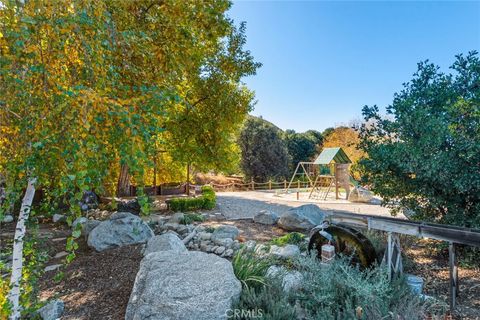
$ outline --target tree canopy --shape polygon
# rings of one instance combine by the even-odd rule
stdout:
[[[232,4],[228,1],[129,1],[125,2],[80,0],[67,3],[60,1],[27,1],[22,5],[16,1],[5,1],[0,10],[0,105],[1,132],[0,141],[0,171],[5,174],[9,189],[20,191],[26,184],[25,180],[28,175],[36,176],[38,185],[47,190],[51,199],[68,198],[73,205],[85,189],[95,189],[100,192],[113,186],[121,164],[127,165],[137,183],[143,183],[147,169],[153,167],[153,159],[161,151],[169,154],[158,159],[169,158],[180,163],[193,163],[202,168],[221,168],[230,165],[235,147],[235,134],[252,105],[253,95],[241,82],[241,77],[254,74],[258,65],[245,47],[245,24],[237,28],[225,13]],[[9,192],[11,198],[18,198],[19,192]]]
[[[480,60],[477,52],[472,52],[467,55],[458,55],[451,68],[453,73],[444,73],[435,65],[426,61],[418,64],[418,70],[411,81],[405,84],[403,90],[395,95],[392,104],[387,107],[387,117],[381,117],[378,106],[364,107],[363,112],[367,125],[362,126],[361,139],[361,147],[369,156],[360,162],[366,181],[371,184],[373,191],[382,196],[386,202],[398,201],[401,207],[407,208],[414,218],[473,227],[480,227]]]
[[[254,117],[248,117],[244,124],[238,140],[241,152],[241,168],[246,177],[254,179],[257,181],[265,181],[271,178],[277,180],[286,178],[289,174],[289,157],[288,150],[285,143],[282,138],[282,131],[270,123],[260,118]]]
[[[318,153],[319,147],[323,141],[323,137],[321,133],[314,130],[310,130],[303,133],[298,133],[293,130],[286,130],[283,136],[285,142],[290,156],[290,170],[293,173],[298,163],[302,161],[311,161],[314,156]]]

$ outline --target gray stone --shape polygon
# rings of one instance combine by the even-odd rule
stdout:
[[[53,223],[62,222],[66,221],[66,216],[61,214],[54,214],[52,218]]]
[[[368,190],[359,186],[357,186],[350,192],[348,196],[348,200],[352,202],[359,202],[366,203],[370,202],[373,198],[373,193]]]
[[[226,249],[224,246],[222,246],[218,247],[215,251],[215,254],[220,255],[224,253]]]
[[[56,320],[60,318],[64,310],[64,302],[61,300],[53,300],[38,310],[37,312],[43,320]]]
[[[14,221],[14,219],[12,215],[5,215],[2,220],[3,223],[10,223]]]
[[[61,266],[62,268],[62,264],[53,264],[55,265],[50,265],[45,267],[44,271],[47,272],[54,271],[60,268]]]
[[[60,251],[62,252],[58,252],[54,257],[54,259],[56,259],[64,257],[68,255],[68,253],[64,251]]]
[[[164,229],[176,231],[180,225],[177,223],[172,223],[168,222],[163,225]]]
[[[198,234],[200,239],[203,240],[210,240],[212,236],[212,234],[207,232],[201,232]]]
[[[185,225],[179,224],[175,231],[179,234],[182,235],[188,234],[189,232],[189,228]]]
[[[262,210],[253,217],[254,222],[266,225],[271,225],[275,224],[279,220],[279,216],[276,213],[265,210]]]
[[[82,231],[82,233],[85,237],[89,237],[88,236],[93,229],[98,226],[101,222],[102,221],[94,220],[88,220],[87,222],[83,224]]]
[[[234,242],[235,241],[230,238],[218,238],[220,239],[215,239],[214,242],[216,245],[228,247],[228,248],[231,247]]]
[[[248,240],[244,245],[246,249],[246,250],[251,251],[255,251],[256,243],[256,241],[254,240]]]
[[[241,284],[235,277],[231,263],[227,260],[212,254],[208,254],[198,251],[189,251],[181,253],[170,251],[161,251],[147,255],[141,262],[139,271],[127,306],[125,320],[145,319],[154,320],[188,320],[192,319],[201,320],[226,319],[227,312],[231,307],[232,303],[238,299],[241,292]]]
[[[229,225],[222,225],[215,229],[215,230],[212,235],[212,240],[222,239],[229,238],[233,240],[234,240],[238,237],[239,233],[239,229],[237,227]]]
[[[183,252],[187,250],[184,244],[175,234],[171,233],[166,233],[164,234],[155,236],[149,239],[147,243],[146,248],[144,252],[144,256],[150,253],[160,251],[166,251],[171,250],[175,252]]]
[[[280,227],[286,230],[309,230],[323,222],[325,215],[323,211],[314,204],[307,204],[299,207],[293,208],[284,213],[280,218],[278,222]]]
[[[75,219],[73,223],[72,224],[72,229],[74,229],[78,226],[76,225],[81,225],[83,228],[83,225],[89,220],[85,217],[80,217],[76,219]]]
[[[235,240],[232,246],[232,249],[237,250],[238,250],[242,247],[241,246],[238,240]]]
[[[285,267],[281,267],[273,265],[268,268],[266,273],[266,277],[273,278],[277,278],[281,279],[284,292],[289,292],[293,290],[297,290],[301,288],[304,278],[302,274],[298,271],[288,271]]]
[[[300,251],[299,247],[295,245],[290,244],[283,247],[275,246],[277,245],[272,245],[269,252],[270,254],[279,258],[287,259],[295,257],[299,255],[300,255]]]
[[[234,253],[234,250],[232,249],[227,249],[224,254],[225,257],[232,257]]]
[[[286,292],[294,291],[298,290],[302,287],[302,283],[304,279],[302,274],[298,271],[291,271],[284,275],[282,283],[283,289]]]
[[[168,221],[168,223],[177,223],[177,224],[181,223],[184,219],[184,213],[180,212],[176,212]]]
[[[154,235],[153,232],[147,224],[137,216],[127,212],[117,212],[111,216],[108,220],[103,221],[91,231],[88,237],[88,246],[93,248],[98,251],[104,251],[104,250],[131,244],[145,243]]]

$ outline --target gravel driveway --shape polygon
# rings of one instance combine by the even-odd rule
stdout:
[[[245,191],[243,192],[217,192],[217,210],[222,213],[225,218],[235,220],[233,219],[252,218],[258,212],[262,210],[269,210],[281,215],[292,207],[297,207],[309,203],[314,203],[322,209],[326,211],[335,212],[344,212],[366,214],[391,217],[390,210],[377,204],[356,203],[352,203],[345,200],[331,201],[324,201],[303,199],[299,200],[292,199],[292,196],[278,195],[271,191]]]

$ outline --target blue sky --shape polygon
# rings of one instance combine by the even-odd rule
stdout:
[[[401,90],[403,83],[411,79],[419,61],[427,59],[437,64],[446,72],[457,54],[475,50],[480,51],[480,1],[460,2],[406,1],[402,2],[382,1],[363,2],[327,1],[235,1],[228,15],[237,22],[247,21],[247,47],[258,61],[264,64],[255,76],[244,79],[248,87],[255,91],[258,102],[252,114],[261,116],[284,129],[293,129],[300,132],[310,129],[322,130],[329,127],[346,123],[353,119],[361,119],[361,106],[376,104],[383,108],[392,102],[394,92]]]

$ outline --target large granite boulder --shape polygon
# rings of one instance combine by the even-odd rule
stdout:
[[[212,254],[195,251],[188,251],[180,253],[171,250],[150,253],[141,261],[140,268],[127,306],[125,320],[139,320],[143,319],[156,320],[205,320],[226,319],[233,302],[238,299],[241,292],[241,284],[235,277],[231,263],[227,260]]]
[[[275,224],[279,220],[279,216],[276,213],[265,210],[263,210],[255,214],[255,215],[253,219],[255,223],[258,223],[267,225],[271,225]]]
[[[282,229],[293,231],[298,230],[302,231],[305,230],[309,230],[314,227],[320,224],[324,221],[325,213],[317,206],[313,204],[307,204],[299,207],[293,208],[284,213],[279,219],[278,224]]]
[[[350,192],[348,196],[348,200],[352,202],[359,202],[366,203],[370,202],[373,198],[373,193],[370,191],[364,188],[357,186],[359,187],[356,187]]]
[[[149,239],[146,246],[144,253],[145,256],[150,253],[154,252],[171,250],[177,252],[183,252],[187,251],[187,250],[182,240],[175,234],[171,232],[168,232],[163,234],[155,236]]]
[[[102,221],[96,220],[87,220],[82,226],[82,233],[88,240],[88,236],[92,230],[98,226],[101,222]]]
[[[154,235],[148,224],[141,219],[139,217],[127,212],[117,212],[111,216],[108,220],[103,221],[99,224],[89,233],[87,242],[89,247],[91,247],[100,252],[108,249],[132,244],[145,243]]]

